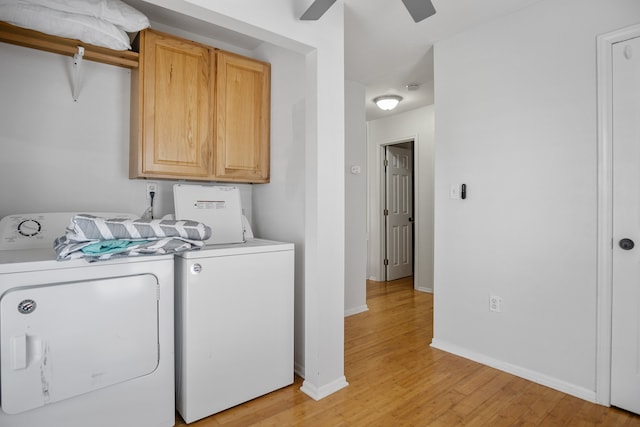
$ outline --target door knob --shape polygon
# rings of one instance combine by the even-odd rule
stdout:
[[[630,250],[634,248],[635,244],[634,244],[633,240],[626,238],[619,240],[619,246],[624,250]]]

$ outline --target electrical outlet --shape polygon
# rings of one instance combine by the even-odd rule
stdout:
[[[147,200],[150,200],[151,198],[150,193],[153,192],[154,192],[154,199],[156,199],[158,195],[157,188],[157,184],[155,183],[147,183],[146,186],[146,196]]]
[[[502,298],[498,296],[491,295],[489,298],[489,310],[493,312],[501,312],[501,308]]]

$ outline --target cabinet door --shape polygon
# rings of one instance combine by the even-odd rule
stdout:
[[[214,155],[215,159],[215,173],[216,179],[241,182],[269,182],[270,130],[270,64],[222,51],[217,51],[216,105],[217,124]]]
[[[137,105],[132,101],[133,122],[137,122],[139,128],[135,129],[138,145],[132,144],[131,173],[134,177],[206,178],[211,176],[211,152],[213,129],[212,109],[213,93],[213,50],[205,46],[158,32],[147,30],[141,33],[139,75],[132,79],[133,88],[132,95],[137,88]]]

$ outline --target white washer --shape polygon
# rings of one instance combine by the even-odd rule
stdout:
[[[208,246],[198,251],[184,252],[176,255],[176,408],[188,424],[192,422],[293,383],[294,293],[294,244],[257,239],[251,239],[244,243]]]
[[[3,218],[0,229],[0,401],[0,427],[111,427],[115,426],[148,427],[167,427],[175,424],[174,381],[174,264],[172,255],[124,258],[90,263],[84,260],[56,261],[51,236],[61,236],[72,214],[16,215]]]

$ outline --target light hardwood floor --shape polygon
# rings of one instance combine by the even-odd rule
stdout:
[[[391,282],[369,282],[367,292],[368,311],[345,318],[345,373],[349,386],[319,401],[314,401],[299,390],[302,380],[297,377],[293,385],[191,424],[195,427],[294,426],[332,427],[353,426],[459,426],[640,426],[640,416],[617,409],[600,406],[430,347],[432,332],[433,295],[413,290],[410,278]],[[177,415],[175,424],[184,425],[182,419]]]

